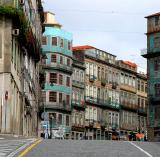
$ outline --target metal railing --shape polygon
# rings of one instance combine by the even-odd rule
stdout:
[[[82,88],[85,88],[85,82],[81,82],[76,80],[72,80],[72,85]]]
[[[116,102],[112,101],[109,99],[108,100],[96,98],[88,96],[86,96],[85,99],[85,101],[95,104],[101,106],[105,107],[109,107],[119,109],[120,108],[120,104]]]

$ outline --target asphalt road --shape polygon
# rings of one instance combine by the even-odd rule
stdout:
[[[24,149],[36,140],[34,139],[27,139],[21,138],[5,137],[1,137],[0,135],[0,157],[12,157],[16,155],[16,154]]]
[[[135,142],[115,141],[87,141],[83,140],[79,141],[69,140],[51,140],[47,139],[49,140],[44,140],[30,151],[25,157],[160,157],[160,143],[142,142]]]

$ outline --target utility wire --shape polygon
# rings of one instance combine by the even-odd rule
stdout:
[[[70,12],[85,13],[91,13],[104,14],[108,14],[121,15],[119,14],[126,15],[146,15],[146,13],[144,12],[125,12],[111,11],[106,11],[92,10],[85,10],[71,9],[68,10],[64,9],[59,9],[61,10],[57,9],[57,11],[55,8],[56,12]]]
[[[109,30],[103,30],[89,29],[77,29],[67,28],[68,30],[82,32],[95,32],[108,33],[115,33],[128,34],[133,34],[144,35],[144,33],[140,32],[131,32],[123,31]]]

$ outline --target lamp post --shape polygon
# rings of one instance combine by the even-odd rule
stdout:
[[[6,131],[6,122],[7,114],[6,116],[7,112],[7,105],[8,95],[8,91],[6,91],[5,94],[5,133]]]

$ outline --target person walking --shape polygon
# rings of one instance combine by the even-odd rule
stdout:
[[[48,134],[47,127],[44,131],[45,137],[45,139],[48,139]]]

